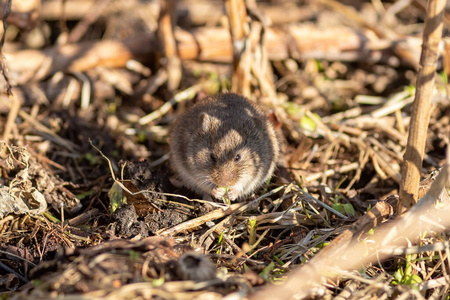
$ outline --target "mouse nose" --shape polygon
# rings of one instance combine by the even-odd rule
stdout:
[[[229,168],[225,167],[218,170],[219,171],[213,173],[211,177],[212,177],[214,183],[218,186],[223,187],[227,187],[232,186],[235,182],[235,177],[236,179],[235,173],[232,168]]]

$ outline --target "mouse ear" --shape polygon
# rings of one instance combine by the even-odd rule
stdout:
[[[212,131],[213,129],[218,127],[219,125],[219,120],[215,117],[208,114],[204,112],[203,112],[201,113],[200,114],[200,119],[202,124],[202,128],[203,132],[207,133]]]
[[[259,116],[252,116],[251,120],[252,120],[253,123],[255,128],[260,129],[266,128],[266,120],[262,118]]]

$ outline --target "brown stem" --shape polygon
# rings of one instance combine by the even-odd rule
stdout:
[[[415,100],[413,104],[408,140],[404,157],[404,164],[402,170],[402,179],[400,189],[400,198],[397,209],[400,215],[404,209],[409,208],[417,202],[418,189],[426,139],[431,107],[431,98],[434,86],[436,67],[436,63],[438,56],[438,46],[441,40],[443,24],[442,19],[446,2],[445,0],[428,0],[427,15],[425,22],[422,50],[418,75],[417,79]]]
[[[225,0],[224,2],[228,18],[233,48],[233,65],[232,86],[231,90],[245,95],[250,95],[250,72],[249,68],[250,64],[248,62],[250,52],[248,40],[248,28],[246,22],[247,13],[244,0]]]
[[[163,51],[162,51],[165,58],[165,61],[162,62],[165,67],[167,71],[168,77],[168,89],[172,91],[178,88],[181,78],[181,62],[179,57],[178,57],[176,41],[174,36],[173,27],[173,17],[175,9],[175,5],[174,0],[166,0],[162,6],[161,11],[159,23],[158,34],[159,43]]]

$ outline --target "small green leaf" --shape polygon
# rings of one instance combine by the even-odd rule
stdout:
[[[316,64],[317,71],[320,73],[325,71],[323,70],[325,70],[322,62],[318,60],[315,60]]]
[[[422,282],[423,281],[421,277],[416,274],[411,274],[413,275],[409,275],[405,276],[405,277],[402,283],[408,285],[415,285]]]
[[[121,187],[115,182],[111,188],[108,193],[108,196],[110,200],[110,206],[109,204],[110,212],[113,213],[124,204],[128,203],[127,202],[127,198],[123,196],[123,191]]]
[[[283,261],[282,261],[275,255],[272,256],[273,260],[275,260],[280,266],[284,265]]]
[[[132,250],[130,250],[129,253],[130,261],[135,262],[139,259],[140,255],[140,253],[136,251]]]
[[[61,224],[61,221],[57,218],[48,212],[44,212],[43,214],[46,218],[52,222],[57,224]]]
[[[302,110],[301,106],[293,102],[286,102],[284,105],[284,107],[286,111],[289,115],[299,117],[304,115],[303,108]]]
[[[91,166],[94,166],[100,164],[100,158],[97,156],[95,156],[91,153],[86,153],[84,156],[84,158],[88,161]]]
[[[414,85],[410,85],[410,86],[405,87],[405,90],[409,92],[409,96],[414,96],[416,91],[416,87]]]
[[[443,71],[439,73],[439,75],[445,84],[448,84],[448,79],[446,74],[445,71]]]
[[[164,278],[165,277],[161,277],[152,281],[152,285],[155,287],[159,287],[163,285],[165,281]]]
[[[320,249],[324,248],[325,247],[330,243],[328,242],[324,242],[317,244],[317,246],[316,247]]]
[[[87,192],[80,193],[75,195],[76,198],[80,200],[82,200],[88,196],[90,196],[96,192],[93,191],[85,191]]]
[[[44,285],[43,281],[38,279],[34,279],[33,281],[32,279],[32,285],[35,287],[39,287]]]
[[[269,280],[270,272],[274,269],[275,265],[274,262],[270,262],[270,264],[263,269],[259,274],[259,276],[263,278],[267,281]]]
[[[224,231],[222,231],[219,237],[218,244],[220,246],[223,240]]]
[[[344,213],[345,212],[344,209],[343,204],[337,203],[336,204],[332,204],[331,207],[340,213]]]
[[[393,275],[397,284],[401,282],[403,277],[403,274],[402,269],[398,269]]]
[[[354,216],[356,215],[354,207],[353,208],[352,204],[348,203],[342,205],[344,210],[346,214],[349,214]]]
[[[138,134],[138,142],[141,143],[145,142],[146,140],[146,135],[145,131],[140,131]]]
[[[317,126],[316,122],[312,119],[306,116],[303,116],[300,120],[300,124],[301,128],[310,132],[314,132],[316,130]]]

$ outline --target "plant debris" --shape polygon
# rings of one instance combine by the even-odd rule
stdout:
[[[424,26],[428,11],[424,1],[235,1],[221,1],[6,0],[0,3],[1,16],[7,25],[1,45],[0,146],[0,298],[5,299],[218,299],[233,297],[240,299],[354,299],[369,298],[448,299],[450,292],[448,269],[449,225],[448,147],[450,138],[448,8],[444,11],[442,45],[439,49],[429,124],[427,131],[418,197],[424,199],[401,216],[398,212],[402,168],[415,96]],[[281,151],[273,179],[243,201],[229,204],[210,202],[175,182],[168,159],[170,126],[181,113],[206,96],[234,90],[261,104],[276,129]]]

